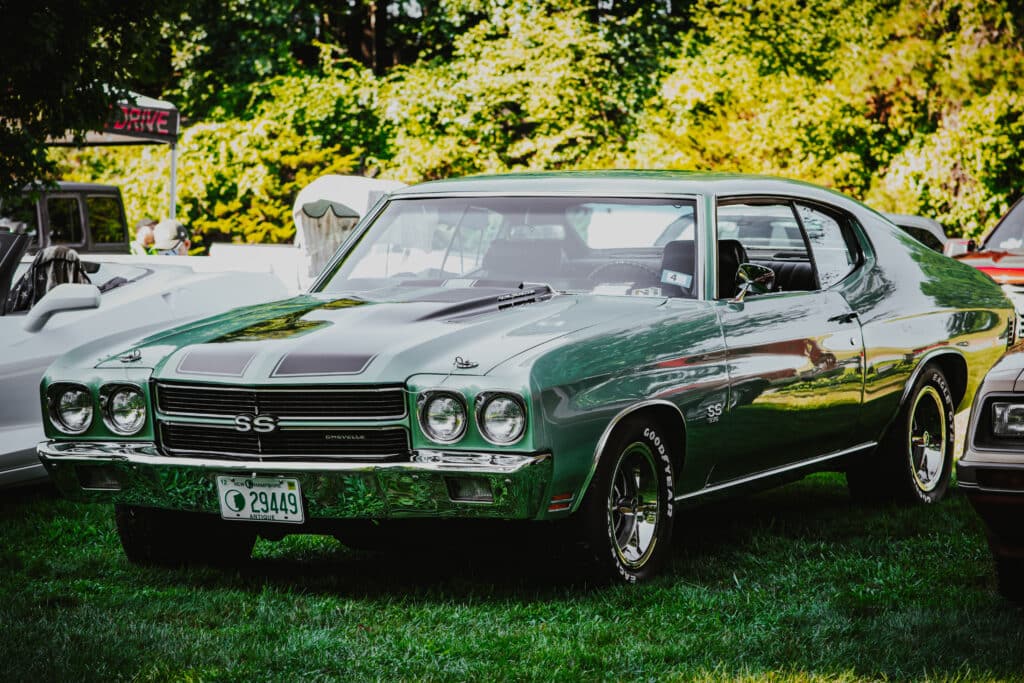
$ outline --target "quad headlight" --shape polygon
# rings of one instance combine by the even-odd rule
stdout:
[[[420,426],[426,436],[435,442],[449,444],[458,441],[465,434],[467,423],[467,412],[465,403],[461,396],[453,393],[445,392],[431,392],[421,397],[418,411]]]
[[[58,430],[66,434],[75,435],[85,432],[91,425],[94,411],[92,395],[85,386],[73,384],[58,384],[50,387],[48,394],[49,410],[51,421]]]
[[[1024,403],[997,402],[992,404],[992,435],[999,437],[1024,438]]]
[[[140,389],[131,385],[106,385],[101,390],[104,423],[113,432],[123,435],[132,435],[138,433],[146,422],[146,401]]]
[[[478,426],[483,437],[488,441],[497,445],[506,445],[514,443],[520,440],[525,432],[526,424],[526,410],[524,402],[520,397],[513,394],[498,393],[480,395],[477,399],[476,417]]]

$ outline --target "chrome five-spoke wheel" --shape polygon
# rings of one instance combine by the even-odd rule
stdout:
[[[931,492],[936,488],[942,479],[947,451],[946,447],[948,426],[946,420],[946,411],[941,395],[935,386],[927,385],[915,396],[908,428],[908,436],[910,467],[917,485],[922,492]]]
[[[656,541],[659,518],[658,473],[653,453],[646,444],[637,442],[629,445],[618,460],[612,479],[612,487],[608,499],[610,520],[614,536],[614,546],[621,562],[630,567],[642,566],[653,552]]]
[[[675,461],[671,443],[680,441],[679,435],[671,436],[660,424],[640,415],[627,417],[619,423],[602,449],[597,470],[579,512],[585,542],[602,576],[632,582],[647,579],[658,571],[669,553],[674,511],[673,482]]]

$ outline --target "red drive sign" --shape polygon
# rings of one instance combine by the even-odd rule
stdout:
[[[178,136],[179,118],[179,112],[173,109],[159,109],[124,103],[120,103],[113,108],[112,118],[104,128],[105,132],[166,142],[175,142]]]

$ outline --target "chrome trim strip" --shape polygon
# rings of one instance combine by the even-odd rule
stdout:
[[[699,497],[703,495],[754,482],[760,479],[768,478],[776,475],[814,465],[877,446],[877,441],[867,442],[839,451],[771,469],[711,486],[689,493],[677,495],[675,501]]]
[[[584,493],[575,497],[571,511],[575,512],[585,497],[586,492],[596,472],[601,455],[612,432],[617,424],[623,419],[634,412],[643,408],[655,405],[663,405],[672,407],[678,414],[684,425],[684,436],[686,422],[685,417],[679,407],[672,402],[662,399],[648,399],[628,406],[615,415],[604,430],[596,446],[592,463],[590,469],[579,490]]]
[[[478,461],[465,464],[424,462],[363,463],[308,461],[284,462],[246,462],[229,460],[180,458],[159,455],[153,442],[41,442],[37,447],[37,453],[43,462],[50,465],[73,464],[97,464],[119,462],[142,465],[198,468],[222,472],[271,473],[275,474],[322,472],[361,472],[388,469],[412,471],[496,474],[513,474],[527,468],[544,462],[552,456],[548,452],[525,456],[513,465],[483,464]],[[463,454],[469,456],[489,457],[494,454],[478,452]]]

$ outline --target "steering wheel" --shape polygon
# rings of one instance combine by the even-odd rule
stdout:
[[[596,280],[597,276],[605,274],[605,271],[609,271],[617,268],[624,271],[631,270],[642,273],[644,276],[652,278],[654,282],[660,282],[661,272],[644,263],[625,260],[616,260],[600,264],[587,275],[588,279]]]

